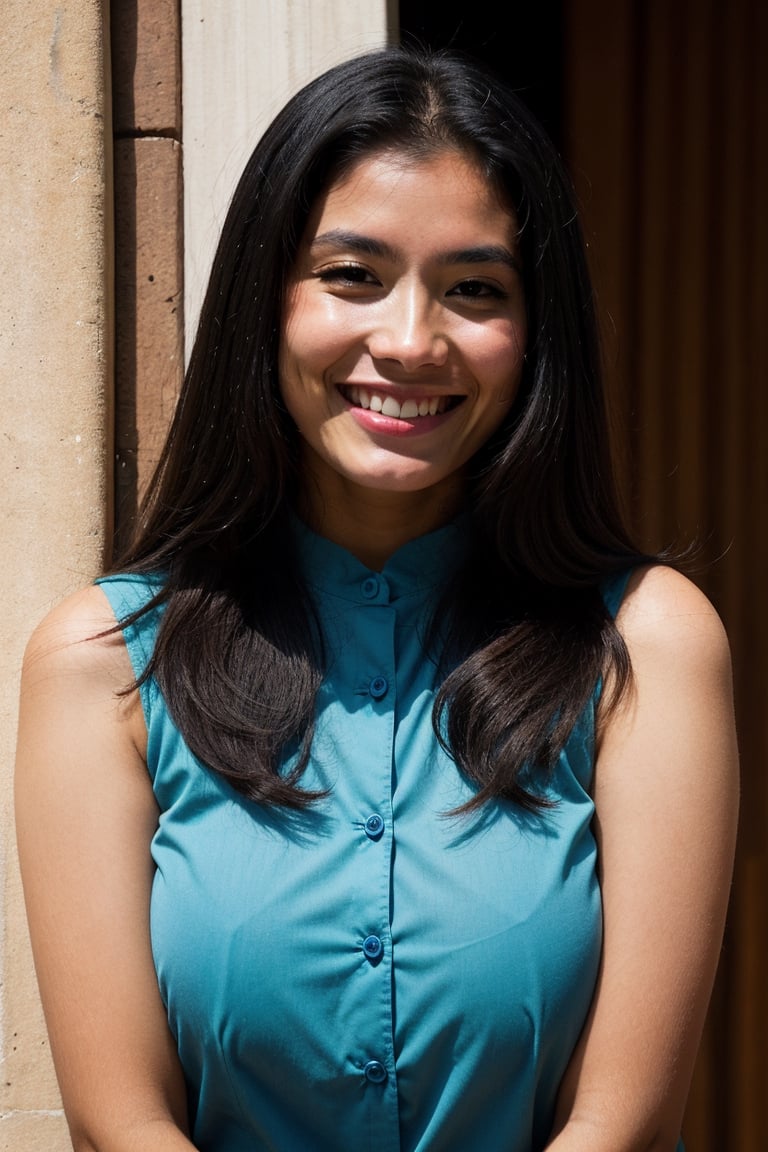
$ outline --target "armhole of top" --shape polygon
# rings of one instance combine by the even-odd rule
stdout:
[[[607,578],[601,585],[601,594],[605,605],[612,618],[615,620],[622,603],[629,581],[634,569],[629,568]],[[593,720],[603,691],[603,679],[602,674],[598,679],[592,699]]]
[[[616,618],[625,594],[628,583],[634,569],[629,568],[608,578],[603,584],[601,590],[604,603],[612,618]]]
[[[160,584],[146,576],[104,576],[95,581],[107,597],[117,622],[120,626],[134,675],[137,680],[144,674],[154,649],[158,623],[158,611],[148,611],[132,623],[123,626],[122,622],[145,606],[159,590]],[[147,728],[150,726],[152,706],[157,689],[151,677],[142,682],[139,690]]]

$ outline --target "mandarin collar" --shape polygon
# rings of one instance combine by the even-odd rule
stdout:
[[[314,532],[297,517],[293,516],[293,530],[303,575],[308,584],[326,593],[357,603],[382,604],[391,603],[406,597],[420,595],[446,583],[454,575],[467,548],[471,528],[469,515],[464,513],[444,526],[406,543],[389,558],[381,571],[370,569],[345,548]]]

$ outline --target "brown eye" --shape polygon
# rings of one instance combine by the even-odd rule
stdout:
[[[461,282],[449,291],[448,295],[463,297],[470,299],[481,299],[485,298],[496,299],[506,299],[507,293],[497,286],[477,279],[469,279]]]

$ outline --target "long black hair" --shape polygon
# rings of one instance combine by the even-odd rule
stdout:
[[[515,210],[518,219],[529,337],[521,387],[506,422],[472,463],[468,495],[472,540],[465,566],[442,607],[451,622],[442,666],[452,668],[438,689],[434,727],[462,770],[477,782],[476,804],[493,795],[535,805],[535,771],[551,765],[600,676],[610,671],[620,687],[629,676],[626,650],[602,603],[600,581],[642,559],[621,522],[612,467],[593,300],[573,193],[562,163],[546,134],[513,91],[479,64],[453,52],[390,48],[360,56],[329,70],[295,95],[266,130],[243,172],[224,224],[184,385],[161,460],[146,496],[135,541],[117,563],[119,570],[163,571],[164,615],[150,668],[187,743],[198,756],[256,801],[300,807],[314,798],[299,785],[312,740],[315,695],[323,674],[323,639],[294,556],[290,514],[299,482],[297,432],[281,401],[277,367],[285,286],[312,206],[323,191],[360,159],[385,149],[419,155],[457,148],[472,158]],[[298,742],[301,751],[291,776],[279,774],[281,750]]]

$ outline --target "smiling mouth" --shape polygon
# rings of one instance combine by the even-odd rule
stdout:
[[[455,407],[464,400],[464,396],[423,396],[418,399],[408,398],[400,402],[392,395],[378,393],[371,389],[355,385],[341,387],[342,394],[352,406],[367,409],[395,419],[411,420],[422,417],[439,415]]]

